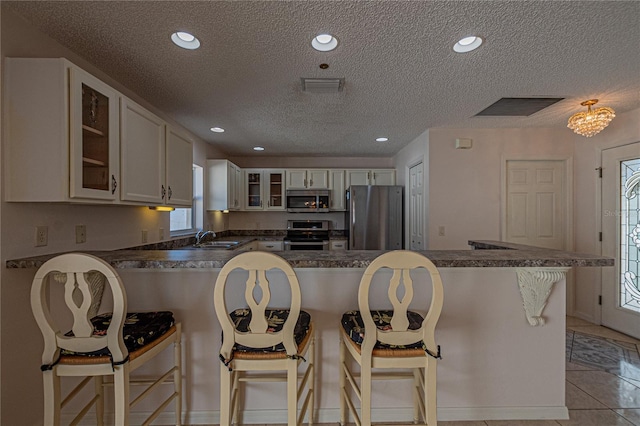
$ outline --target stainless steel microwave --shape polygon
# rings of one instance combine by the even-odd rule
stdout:
[[[288,212],[329,212],[329,190],[286,190],[286,204]]]

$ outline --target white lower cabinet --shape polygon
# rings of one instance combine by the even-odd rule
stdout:
[[[347,248],[347,240],[331,240],[330,243],[330,250],[346,250]]]
[[[256,241],[252,241],[252,242],[244,246],[239,250],[244,252],[249,251],[254,251],[258,250],[258,242]]]
[[[283,242],[281,241],[257,241],[257,250],[262,251],[283,251]]]

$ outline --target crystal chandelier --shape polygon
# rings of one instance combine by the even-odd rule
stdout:
[[[614,110],[608,107],[602,107],[592,110],[591,106],[597,103],[599,99],[592,99],[580,103],[583,106],[587,106],[587,112],[580,112],[573,115],[569,118],[567,127],[571,129],[576,133],[588,137],[593,136],[603,130],[615,116]]]

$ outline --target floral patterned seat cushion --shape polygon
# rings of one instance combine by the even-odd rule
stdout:
[[[352,341],[361,345],[364,339],[365,331],[364,325],[360,311],[355,310],[344,313],[342,317],[341,323],[344,330]],[[372,310],[371,312],[374,322],[379,330],[391,330],[390,324],[393,314],[393,310]],[[378,341],[373,349],[409,349],[422,348],[423,343],[421,341],[408,345],[390,345],[382,343]],[[409,322],[409,330],[416,330],[420,328],[424,319],[420,314],[412,311],[408,311],[407,315]]]
[[[265,316],[267,320],[269,332],[277,332],[281,330],[289,314],[289,310],[285,309],[266,309]],[[311,318],[310,314],[305,311],[301,310],[296,324],[294,330],[294,340],[299,347],[310,329]],[[245,332],[249,331],[249,327],[252,316],[251,309],[237,309],[229,314],[238,332]],[[280,343],[278,345],[265,348],[254,348],[236,344],[233,349],[234,351],[247,352],[261,352],[265,353],[272,352],[285,352],[284,344]]]
[[[167,332],[175,323],[173,313],[169,311],[160,311],[156,312],[149,312],[127,313],[123,329],[124,341],[125,345],[130,353],[153,341]],[[106,335],[112,317],[112,313],[105,313],[96,316],[91,319],[94,329],[93,335]],[[85,353],[81,353],[65,350],[61,350],[61,355],[76,356],[110,356],[110,351],[106,347],[97,351]],[[74,334],[70,331],[66,335],[71,336]]]

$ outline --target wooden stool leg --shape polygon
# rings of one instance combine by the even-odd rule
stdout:
[[[288,426],[297,426],[297,381],[298,383],[297,373],[298,369],[297,360],[293,359],[288,360],[287,375],[287,406]]]
[[[96,424],[99,426],[104,426],[104,395],[103,376],[95,376],[94,381],[95,393],[98,398],[97,399],[95,408],[96,410]]]
[[[174,382],[174,391],[177,395],[175,401],[175,418],[176,426],[181,426],[182,410],[182,368],[181,345],[181,331],[178,327],[177,333],[176,340],[174,344],[174,357],[175,361]]]
[[[114,367],[114,395],[115,417],[115,425],[129,426],[129,411],[130,413],[129,396],[130,387],[129,378],[129,364],[127,363],[120,365]]]
[[[414,401],[414,417],[413,419],[415,425],[420,421],[421,415],[421,411],[420,407],[421,403],[420,399],[422,398],[420,379],[420,369],[416,368],[418,369],[413,369],[414,381],[413,397]],[[426,417],[425,420],[426,423]]]
[[[43,374],[44,396],[44,425],[59,426],[60,424],[61,399],[60,386],[60,379],[56,373],[56,369],[55,366],[52,370],[44,371]]]
[[[363,356],[361,368],[361,380],[360,384],[361,398],[361,426],[371,426],[371,405],[372,383],[372,375],[371,360],[369,357],[368,362]]]
[[[241,401],[243,400],[242,393],[245,388],[240,386],[240,379],[243,373],[239,371],[234,371],[231,376],[231,381],[232,385],[231,390],[231,418],[232,424],[238,425],[242,425],[241,414]]]
[[[310,368],[309,386],[308,391],[311,395],[309,404],[308,425],[312,426],[314,421],[315,407],[314,401],[315,399],[315,350],[316,352],[315,343],[315,334],[311,338],[310,346],[309,363],[308,368]]]
[[[345,394],[346,390],[346,374],[343,368],[346,368],[346,351],[345,344],[343,340],[342,336],[340,336],[339,347],[339,382],[340,390],[339,388],[340,396],[340,426],[346,426],[348,419],[346,403],[346,398]]]
[[[430,426],[437,426],[437,410],[436,385],[437,379],[436,368],[437,364],[435,359],[429,358],[427,362],[427,365],[425,373],[425,399],[426,423]]]
[[[226,366],[221,364],[220,369],[220,426],[230,426],[231,420],[230,416],[231,414],[230,410],[231,408],[231,373]]]

